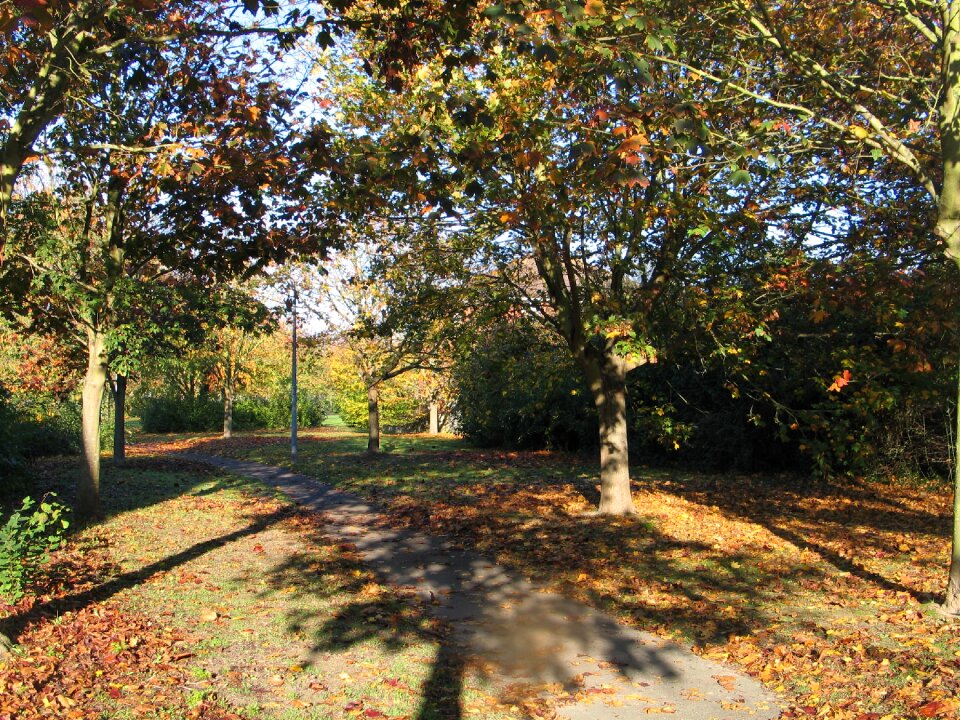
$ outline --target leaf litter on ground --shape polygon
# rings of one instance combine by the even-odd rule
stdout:
[[[935,604],[942,596],[949,555],[950,495],[948,486],[895,479],[816,482],[797,477],[713,476],[638,468],[633,472],[637,518],[588,517],[598,489],[592,460],[557,453],[472,450],[452,439],[412,436],[391,438],[395,452],[373,457],[362,452],[364,436],[327,429],[302,437],[298,470],[380,502],[395,523],[447,536],[557,590],[611,612],[622,621],[691,644],[697,653],[738,666],[783,695],[790,705],[783,718],[827,718],[833,720],[893,720],[924,717],[960,717],[960,630],[955,621],[939,616]],[[284,437],[253,433],[227,442],[209,437],[187,438],[159,449],[187,449],[281,465],[287,464]]]
[[[453,700],[476,717],[516,717],[477,673],[458,670],[463,689],[457,698],[431,698],[430,679],[449,671],[435,661],[448,632],[408,590],[381,585],[349,545],[326,538],[321,518],[304,514],[262,486],[233,478],[202,465],[141,453],[130,458],[127,468],[109,470],[102,488],[109,518],[77,535],[54,558],[28,596],[16,606],[0,606],[0,629],[15,634],[19,651],[0,663],[0,718],[186,718],[208,720],[247,718],[442,718]],[[52,464],[44,472],[56,481],[59,466]]]

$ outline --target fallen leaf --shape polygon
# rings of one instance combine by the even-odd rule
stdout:
[[[730,675],[715,675],[711,677],[716,680],[725,690],[732,692],[735,690],[736,682],[737,677]]]

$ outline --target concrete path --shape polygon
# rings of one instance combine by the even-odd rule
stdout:
[[[451,549],[442,538],[388,527],[385,517],[375,508],[355,496],[301,474],[260,464],[212,456],[181,453],[186,459],[211,464],[280,489],[296,503],[326,515],[328,535],[355,545],[364,560],[389,583],[415,588],[454,629],[454,640],[464,653],[493,666],[505,682],[559,683],[582,700],[559,708],[559,716],[574,720],[623,720],[649,714],[669,714],[684,720],[735,720],[741,718],[777,718],[781,707],[776,697],[751,678],[730,667],[701,658],[682,646],[622,625],[603,613],[555,594],[544,592],[477,554]]]

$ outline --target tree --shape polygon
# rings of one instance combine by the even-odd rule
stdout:
[[[265,25],[255,19],[259,10],[268,16],[277,15],[278,5],[272,0],[244,0],[242,6],[251,14],[253,22],[244,26],[238,21],[241,9],[191,0],[171,3],[157,3],[152,0],[61,0],[54,2],[19,0],[0,4],[0,111],[8,118],[0,138],[0,220],[5,228],[17,178],[40,136],[72,105],[89,99],[91,86],[122,73],[129,58],[141,53],[155,51],[183,42],[201,41],[208,46],[233,38],[251,35],[290,35],[300,32],[297,28]],[[150,71],[162,72],[163,64]]]
[[[507,27],[489,55],[478,57],[467,71],[424,65],[417,74],[417,84],[401,99],[348,83],[348,96],[356,99],[352,116],[372,141],[366,151],[378,158],[376,147],[386,148],[380,166],[399,161],[400,169],[382,184],[391,186],[427,219],[450,217],[448,233],[435,236],[444,242],[457,235],[466,263],[481,260],[490,278],[511,289],[517,309],[534,314],[562,338],[585,377],[600,419],[601,513],[631,513],[626,405],[626,374],[643,364],[655,361],[666,335],[684,331],[673,324],[676,297],[696,285],[711,287],[725,264],[737,263],[741,248],[767,240],[764,219],[776,215],[776,195],[782,192],[770,170],[771,159],[757,151],[756,130],[737,112],[722,111],[722,100],[706,82],[668,66],[657,69],[633,55],[612,51],[617,39],[605,37],[608,12],[597,2],[586,16],[572,8],[504,16]],[[661,41],[652,20],[637,13],[615,15],[617,32],[642,30],[652,43]],[[772,123],[762,142],[784,139]],[[492,17],[505,12],[498,5],[486,13]]]
[[[215,297],[214,313],[208,322],[210,336],[207,341],[213,345],[213,371],[219,384],[223,401],[223,438],[232,438],[234,424],[234,407],[237,390],[245,383],[252,360],[251,354],[260,346],[263,336],[276,329],[275,319],[263,304],[253,298],[248,291],[227,284]]]
[[[835,153],[824,152],[820,159],[825,167],[841,158],[846,172],[881,177],[897,169],[924,190],[930,203],[922,210],[945,255],[960,267],[960,4],[953,0],[889,2],[878,0],[838,4],[810,0],[773,4],[760,0],[738,0],[732,3],[701,5],[695,12],[679,8],[674,20],[681,33],[713,41],[713,63],[706,66],[683,53],[657,55],[659,61],[672,63],[714,81],[722,91],[789,115],[796,126],[792,133],[811,147],[836,149]],[[960,463],[955,462],[953,546],[944,612],[960,616]],[[955,438],[960,444],[960,415]]]
[[[380,393],[384,383],[412,371],[440,372],[447,364],[451,341],[462,318],[461,289],[446,278],[422,256],[412,250],[407,228],[380,221],[371,223],[366,232],[377,240],[355,244],[336,255],[326,270],[321,311],[341,328],[341,340],[350,349],[358,376],[367,393],[368,452],[380,452]]]
[[[99,503],[99,408],[113,350],[120,350],[121,304],[133,309],[164,286],[164,278],[188,274],[204,283],[257,269],[257,265],[320,245],[314,217],[305,224],[303,173],[316,177],[318,168],[303,169],[313,155],[305,151],[291,159],[291,145],[300,138],[279,130],[292,110],[294,93],[258,78],[246,66],[254,47],[240,48],[231,63],[200,43],[178,46],[179,54],[158,51],[126,58],[121,72],[96,84],[97,103],[83,103],[50,135],[60,163],[52,167],[54,189],[32,194],[22,201],[11,238],[12,251],[4,269],[8,288],[18,283],[30,292],[35,315],[71,328],[86,349],[87,365],[83,394],[84,479],[78,489],[77,508],[81,516],[95,516]],[[156,323],[150,327],[159,334],[176,329]],[[151,74],[159,63],[168,71],[162,78]]]

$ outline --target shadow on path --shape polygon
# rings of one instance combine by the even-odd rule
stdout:
[[[488,668],[499,684],[558,685],[587,697],[618,691],[619,708],[595,704],[564,709],[568,717],[597,718],[631,717],[657,707],[680,707],[686,720],[726,716],[728,707],[737,707],[757,718],[773,718],[780,712],[773,697],[751,678],[738,676],[735,689],[720,686],[714,678],[718,675],[735,675],[737,671],[699,657],[678,645],[619,624],[615,620],[585,605],[539,589],[475,553],[454,549],[443,539],[391,527],[378,510],[356,497],[302,475],[263,465],[224,458],[186,455],[189,459],[209,462],[235,473],[276,486],[305,508],[323,514],[325,534],[354,545],[366,563],[393,585],[410,588],[452,630],[442,642],[427,685],[419,720],[461,718],[460,697],[466,663]],[[360,623],[331,618],[315,641],[315,651],[346,646],[376,637],[389,643],[401,640],[391,623]],[[366,613],[370,608],[349,606],[341,613]],[[637,698],[636,684],[643,686],[643,694]],[[691,700],[691,688],[698,691],[697,699]]]

